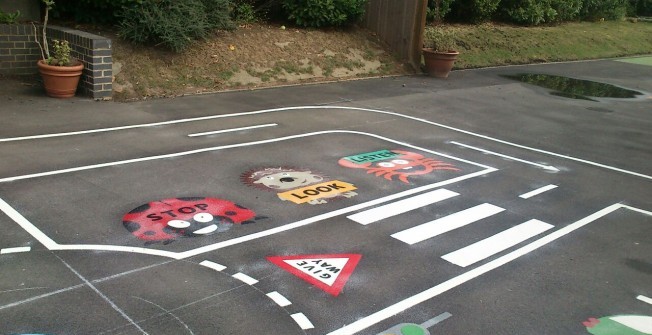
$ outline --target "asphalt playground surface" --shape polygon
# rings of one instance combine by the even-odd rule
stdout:
[[[446,81],[417,75],[121,103],[50,99],[31,88],[4,83],[0,107],[0,334],[403,334],[652,334],[652,83],[652,66],[642,61],[601,60],[597,61],[508,67],[453,72]],[[550,90],[502,77],[520,72],[558,75],[610,84],[644,93],[634,99],[572,99],[550,94]]]

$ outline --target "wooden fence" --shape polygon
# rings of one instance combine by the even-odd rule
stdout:
[[[418,71],[420,70],[421,58],[421,50],[423,43],[423,34],[425,27],[427,4],[427,0],[369,0],[367,6],[364,20],[364,24],[367,28],[376,33],[381,40],[388,45],[397,56],[410,64]]]

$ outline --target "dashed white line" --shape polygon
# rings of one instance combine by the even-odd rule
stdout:
[[[526,222],[510,228],[494,235],[453,252],[442,256],[443,259],[462,267],[465,267],[487,258],[509,248],[530,238],[546,231],[554,227],[554,226],[538,220],[530,220]]]
[[[642,295],[640,295],[636,297],[639,300],[645,302],[649,304],[652,304],[652,298],[647,297]]]
[[[249,285],[253,285],[259,282],[255,279],[245,274],[239,272],[231,276]]]
[[[411,245],[464,226],[504,211],[505,209],[488,203],[484,203],[449,215],[393,234],[391,236],[401,241]]]
[[[358,223],[365,225],[390,217],[397,215],[422,207],[460,195],[458,193],[444,189],[439,189],[427,193],[421,194],[405,199],[358,213],[346,217]]]
[[[314,328],[314,326],[306,316],[302,313],[296,313],[291,315],[291,316],[295,321],[303,330],[312,329]]]
[[[13,248],[6,248],[0,249],[0,254],[5,254],[16,253],[27,252],[31,251],[31,247],[15,247]]]
[[[201,265],[210,268],[219,272],[222,271],[227,268],[226,266],[206,260],[199,263]]]
[[[278,305],[282,307],[288,306],[292,304],[289,300],[282,295],[276,291],[267,294],[267,296],[271,299]]]
[[[520,198],[527,199],[545,192],[554,189],[558,187],[559,186],[551,184],[546,186],[545,186],[526,193],[519,196]]]
[[[273,123],[269,124],[265,124],[253,126],[234,128],[229,129],[221,130],[206,132],[190,134],[189,133],[188,137],[192,137],[205,136],[219,134],[239,131],[246,130],[256,129],[260,128],[271,127],[277,126],[279,124]]]

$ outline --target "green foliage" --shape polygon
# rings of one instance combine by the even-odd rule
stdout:
[[[583,0],[550,0],[551,7],[555,10],[557,14],[554,20],[556,22],[564,22],[574,20],[576,20],[579,16],[580,11],[582,7]]]
[[[67,66],[71,65],[71,48],[68,41],[64,40],[58,40],[54,39],[52,43],[52,52],[50,57],[46,61],[47,65],[60,66]]]
[[[449,29],[443,26],[428,26],[424,33],[424,47],[433,49],[435,51],[445,52],[458,50],[456,42],[455,34]]]
[[[510,22],[527,25],[537,25],[541,23],[554,21],[558,13],[552,8],[550,0],[503,0],[501,7],[503,14]]]
[[[205,38],[213,26],[209,21],[204,5],[201,0],[150,0],[129,8],[125,8],[121,16],[119,33],[121,37],[136,43],[153,43],[157,45],[163,45],[177,52],[181,52],[189,46],[193,40]]]
[[[342,26],[354,22],[362,17],[365,8],[366,0],[283,0],[282,5],[288,15],[288,19],[301,26],[310,27]]]
[[[456,0],[428,0],[427,18],[427,22],[432,22],[443,21],[445,17],[451,10],[451,4]]]
[[[628,8],[627,13],[628,16],[652,16],[652,0],[629,0]]]
[[[580,14],[582,19],[594,21],[601,20],[620,20],[625,17],[628,5],[627,0],[583,0],[583,5]]]
[[[14,13],[6,13],[0,9],[0,24],[13,24],[17,23],[18,19],[19,18],[21,14],[19,10],[18,10]]]
[[[457,20],[465,22],[477,23],[489,21],[497,10],[499,3],[500,5],[501,0],[457,0],[452,6],[453,15]]]
[[[57,0],[57,5],[52,12],[53,17],[66,20],[74,20],[74,22],[100,24],[110,24],[117,23],[123,8],[132,8],[145,2],[154,2],[158,0]]]
[[[234,21],[240,23],[253,23],[258,21],[259,19],[253,4],[251,1],[243,0],[236,0],[233,5],[233,9],[231,15]]]
[[[230,10],[232,6],[229,0],[200,0],[203,4],[208,22],[209,26],[214,29],[230,30],[235,29],[235,26],[231,20],[230,15]]]

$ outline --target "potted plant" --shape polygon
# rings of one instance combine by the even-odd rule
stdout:
[[[424,38],[424,44],[423,53],[426,73],[430,75],[439,78],[447,78],[459,53],[456,49],[456,45],[454,37],[452,33],[441,26],[427,27]]]
[[[68,98],[74,96],[84,67],[83,63],[78,60],[71,57],[71,48],[67,40],[53,40],[52,51],[51,54],[46,34],[49,11],[54,5],[54,0],[43,0],[45,7],[45,14],[42,35],[42,45],[38,40],[36,32],[36,27],[34,27],[35,39],[41,50],[42,58],[37,63],[44,85],[47,95],[52,97],[61,98]]]

